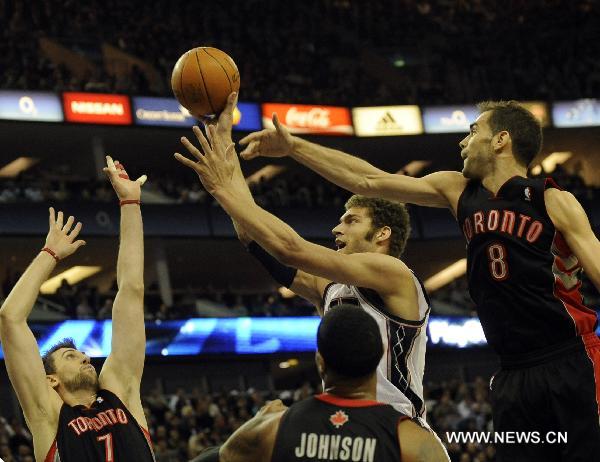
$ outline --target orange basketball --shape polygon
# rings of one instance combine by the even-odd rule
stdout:
[[[238,69],[232,58],[224,52],[218,49],[210,47],[198,47],[188,51],[179,58],[174,67],[171,79],[171,84],[174,95],[183,106],[193,115],[197,117],[220,113],[225,107],[228,95],[232,92],[238,92],[240,85],[240,77]]]

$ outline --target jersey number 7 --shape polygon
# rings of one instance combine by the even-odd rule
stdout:
[[[97,441],[104,441],[105,446],[106,462],[114,462],[114,461],[112,434],[110,433],[97,437]]]

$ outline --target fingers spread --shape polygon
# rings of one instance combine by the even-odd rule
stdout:
[[[61,229],[62,229],[63,225],[63,212],[61,211],[59,211],[57,217],[57,219],[55,223],[58,228]]]
[[[240,144],[244,145],[248,144],[253,141],[258,140],[267,132],[266,128],[265,130],[261,130],[257,132],[252,133],[246,136],[239,141]]]
[[[147,180],[147,175],[142,175],[135,181],[138,182],[140,183],[140,185],[146,184],[145,183]]]
[[[77,223],[70,234],[68,235],[72,242],[79,234],[82,228],[82,224],[81,222],[77,222]]]
[[[54,227],[56,219],[55,216],[55,211],[53,207],[50,207],[49,210],[49,225]]]
[[[211,151],[211,148],[209,143],[199,127],[195,126],[194,128],[193,126],[193,131],[201,146],[203,151],[204,155],[208,155]],[[214,129],[214,126],[210,124],[208,128],[213,127]]]
[[[199,160],[203,160],[204,156],[186,137],[181,137],[181,142],[188,151],[191,154]]]
[[[259,142],[257,141],[252,141],[248,146],[240,155],[244,160],[250,160],[258,156],[259,155],[258,146]]]
[[[73,216],[69,216],[68,220],[67,221],[62,229],[67,235],[70,231],[75,219],[74,218]]]
[[[76,249],[77,249],[82,246],[87,244],[86,243],[84,240],[79,240],[75,242],[74,243],[75,247],[76,245]]]
[[[198,172],[201,168],[201,166],[200,162],[195,162],[192,160],[184,156],[179,153],[175,153],[174,155],[175,159],[184,165],[185,165],[193,169]]]
[[[115,161],[115,166],[119,174],[118,176],[121,178],[125,179],[129,179],[129,176],[126,171],[123,165],[119,161]]]
[[[111,171],[116,171],[116,167],[112,157],[107,155],[106,157],[107,165],[108,169]]]

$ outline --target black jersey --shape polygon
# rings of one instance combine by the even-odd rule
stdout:
[[[148,432],[140,426],[121,400],[113,393],[107,390],[98,390],[96,401],[88,408],[82,405],[72,406],[65,404],[61,407],[58,426],[57,436],[44,462],[151,462],[155,460],[153,455],[152,444]]]
[[[358,460],[366,462],[397,462],[401,460],[397,432],[398,423],[408,417],[397,411],[390,405],[375,401],[343,399],[327,394],[321,394],[292,405],[284,414],[279,425],[271,462],[303,462],[345,460]]]
[[[479,317],[488,342],[500,355],[514,355],[526,353],[567,342],[577,336],[595,332],[597,324],[597,314],[584,305],[580,289],[581,266],[562,235],[555,228],[546,211],[544,192],[549,187],[559,188],[552,179],[530,179],[522,177],[513,177],[503,184],[495,196],[477,180],[469,181],[459,200],[457,218],[467,242],[468,277],[470,294],[476,304]]]

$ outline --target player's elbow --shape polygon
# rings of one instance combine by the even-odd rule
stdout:
[[[145,288],[143,282],[132,282],[126,281],[118,284],[118,291],[121,293],[125,293],[134,296],[138,296],[143,297]]]
[[[9,306],[2,306],[0,309],[0,325],[7,325],[11,323],[26,322],[26,320],[21,316],[16,315],[14,310]]]

